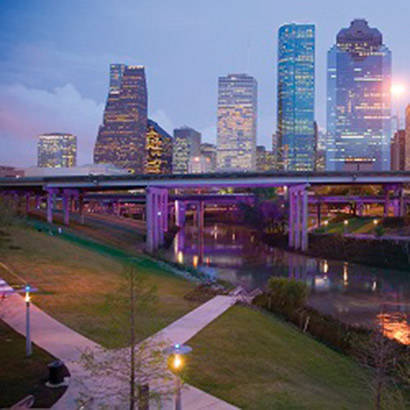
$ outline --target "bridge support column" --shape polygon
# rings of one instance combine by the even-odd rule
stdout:
[[[51,224],[52,222],[53,224],[53,211],[55,204],[55,197],[58,192],[58,189],[47,189],[47,222]]]
[[[146,246],[148,252],[155,252],[164,242],[164,229],[166,225],[165,218],[168,218],[167,212],[169,207],[163,205],[168,203],[168,190],[159,188],[148,187],[146,191],[146,211],[147,223]]]
[[[84,200],[83,193],[79,193],[78,198],[78,209],[80,220],[80,224],[83,225],[84,225],[85,221],[84,210]]]
[[[363,217],[364,215],[364,206],[363,202],[357,202],[357,207],[358,215],[359,217]]]
[[[306,185],[290,186],[289,189],[289,200],[290,204],[289,211],[289,247],[298,250],[306,251],[308,248],[308,193]]]
[[[70,217],[70,211],[73,207],[74,199],[78,197],[78,191],[76,190],[68,189],[64,189],[63,192],[63,213],[64,223],[67,227],[69,225]]]
[[[175,203],[175,222],[177,227],[182,228],[185,224],[185,216],[186,206],[184,202],[180,200],[176,200]]]
[[[36,209],[40,209],[41,205],[41,201],[42,199],[40,195],[36,194],[35,199],[35,207]]]

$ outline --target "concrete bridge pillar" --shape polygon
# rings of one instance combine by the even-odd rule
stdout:
[[[363,217],[364,215],[364,203],[362,202],[357,202],[357,209],[358,215],[359,217]]]
[[[53,211],[55,204],[55,197],[59,190],[55,188],[49,188],[51,189],[46,189],[47,195],[47,222],[51,224],[52,222],[53,224]]]
[[[70,215],[70,211],[73,207],[72,203],[73,203],[75,198],[78,198],[78,191],[76,190],[68,189],[64,189],[63,192],[63,213],[64,223],[67,227],[69,225]]]
[[[155,252],[164,242],[164,232],[167,225],[168,211],[168,190],[161,188],[147,187],[146,194],[146,212],[147,224],[146,245],[148,252]]]
[[[289,208],[289,248],[300,249],[305,252],[308,248],[308,196],[307,185],[299,185],[295,186],[292,186],[288,188],[290,205]]]
[[[186,211],[186,203],[180,200],[176,200],[175,203],[175,218],[176,226],[177,226],[181,228],[185,225]]]
[[[40,209],[41,205],[41,203],[42,197],[38,194],[36,194],[35,199],[35,207],[36,209]]]

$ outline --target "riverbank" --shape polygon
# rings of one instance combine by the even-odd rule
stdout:
[[[235,306],[218,318],[187,343],[193,348],[193,353],[189,360],[185,380],[191,384],[244,409],[372,409],[369,375],[351,359],[336,352],[299,331],[291,325],[273,316],[241,306]]]
[[[362,264],[375,267],[400,270],[404,272],[410,272],[410,241],[408,242],[391,240],[387,238],[358,238],[334,233],[309,233],[309,248],[306,252],[296,251],[307,256],[344,261],[352,263]],[[261,234],[261,240],[269,246],[278,247],[294,253],[294,249],[289,249],[288,244],[287,235],[281,235]]]

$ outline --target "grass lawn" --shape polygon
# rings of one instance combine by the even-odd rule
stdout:
[[[194,350],[189,357],[185,378],[187,382],[216,396],[244,409],[368,409],[373,408],[368,398],[368,389],[365,383],[365,374],[361,368],[350,359],[330,349],[308,336],[301,333],[289,324],[281,321],[273,316],[244,307],[235,306],[222,315],[188,342]]]
[[[10,234],[9,241],[0,244],[0,260],[23,279],[16,278],[0,266],[0,276],[11,284],[21,284],[24,279],[40,290],[33,297],[33,302],[52,316],[91,339],[107,347],[120,347],[127,344],[128,336],[128,303],[127,282],[123,275],[124,253],[114,248],[99,246],[85,240],[64,239],[56,235],[52,236],[45,232],[38,232],[34,229],[21,226],[14,226],[9,229]],[[194,288],[194,284],[162,269],[158,264],[142,256],[137,264],[140,275],[148,286],[156,286],[157,304],[152,308],[140,311],[137,321],[137,339],[141,340],[161,329],[197,306],[197,302],[186,301],[183,296]]]
[[[373,220],[376,218],[361,217],[363,218],[347,218],[349,222],[346,232],[349,233],[374,233],[374,227]],[[343,234],[345,231],[344,222],[343,221],[335,223],[330,222],[328,226],[324,228],[324,232],[329,233],[336,233]]]
[[[39,408],[48,408],[65,392],[65,387],[54,389],[47,388],[44,384],[48,377],[48,371],[47,364],[51,362],[55,359],[43,350],[34,345],[32,355],[28,359],[25,355],[25,338],[17,333],[0,320],[0,361],[1,365],[0,378],[0,408],[9,407],[19,401],[31,394],[35,397],[34,407]]]

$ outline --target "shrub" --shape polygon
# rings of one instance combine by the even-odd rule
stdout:
[[[268,282],[269,305],[272,307],[272,305],[276,306],[279,309],[288,312],[299,309],[305,305],[308,294],[308,286],[303,282],[297,281],[293,279],[275,277],[271,277]]]
[[[375,235],[378,237],[382,237],[385,233],[385,228],[383,226],[379,225],[378,224],[375,228]]]

